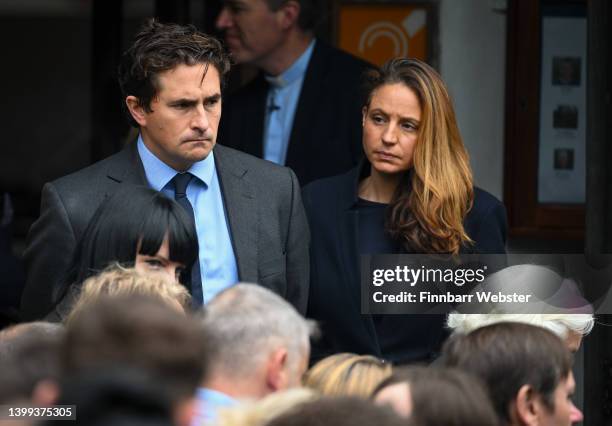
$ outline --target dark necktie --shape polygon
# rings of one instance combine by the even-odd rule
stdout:
[[[187,186],[194,176],[190,173],[177,173],[173,179],[175,190],[175,199],[185,210],[192,219],[195,227],[195,216],[193,208],[186,194]],[[192,266],[191,277],[191,292],[193,300],[195,306],[199,306],[203,304],[203,298],[199,260],[199,252],[198,257]]]

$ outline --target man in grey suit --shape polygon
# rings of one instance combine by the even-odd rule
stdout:
[[[309,278],[308,254],[309,234],[297,179],[292,171],[223,146],[215,145],[221,110],[221,83],[229,68],[229,61],[219,41],[201,33],[191,26],[165,25],[152,21],[145,25],[123,57],[119,77],[129,119],[140,131],[139,140],[112,156],[75,173],[46,184],[42,190],[41,214],[30,230],[25,253],[27,279],[21,306],[23,319],[30,320],[42,317],[52,309],[55,289],[65,277],[75,247],[97,207],[122,184],[144,184],[175,198],[194,217],[200,247],[199,260],[193,269],[191,289],[195,299],[206,302],[218,292],[240,281],[256,282],[282,296],[304,314],[306,308]]]

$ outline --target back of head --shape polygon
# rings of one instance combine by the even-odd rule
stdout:
[[[372,398],[380,405],[392,405],[400,414],[406,415],[421,425],[428,426],[497,426],[498,420],[486,391],[482,383],[474,377],[457,369],[413,366],[396,370],[389,378],[382,382],[372,394]],[[395,386],[406,386],[405,392],[393,392]],[[397,401],[403,397],[407,397],[410,401]],[[399,406],[406,407],[404,411]]]
[[[169,426],[174,425],[172,403],[168,391],[157,381],[145,372],[138,369],[116,367],[74,376],[65,381],[62,385],[62,395],[57,405],[74,405],[76,409],[76,418],[80,426]],[[66,424],[63,420],[45,422],[46,426]]]
[[[510,423],[509,408],[523,385],[530,385],[550,408],[553,404],[553,394],[558,384],[570,374],[571,362],[570,353],[559,338],[544,328],[522,323],[498,323],[480,328],[466,335],[457,335],[450,338],[443,348],[442,359],[447,366],[459,368],[481,379],[486,386],[498,416],[505,423]]]
[[[327,425],[342,426],[365,425],[390,426],[406,426],[406,420],[399,417],[389,408],[376,406],[372,403],[356,397],[329,397],[302,404],[270,421],[266,426],[318,426]]]
[[[541,326],[553,332],[563,340],[574,335],[581,337],[589,333],[595,324],[591,305],[581,296],[575,281],[564,277],[549,267],[533,264],[520,264],[507,267],[488,276],[483,284],[489,292],[502,291],[506,293],[529,293],[539,302],[525,311],[542,313],[523,313],[512,304],[500,303],[493,305],[489,314],[470,314],[450,313],[447,322],[448,327],[455,332],[466,333],[486,325],[501,322],[519,322]]]
[[[189,308],[191,298],[186,288],[160,274],[146,273],[139,272],[133,268],[125,268],[117,264],[111,266],[101,273],[86,280],[83,284],[77,300],[67,320],[68,324],[80,311],[86,310],[101,297],[120,297],[134,295],[141,295],[156,299],[181,312]]]
[[[539,326],[548,329],[562,339],[567,338],[569,333],[573,332],[582,336],[588,334],[592,329],[594,325],[594,316],[591,314],[574,314],[570,313],[542,314],[468,314],[452,313],[448,315],[447,326],[455,332],[466,334],[476,329],[484,326],[501,322],[519,322]]]
[[[318,391],[327,396],[358,396],[367,398],[379,383],[391,374],[392,366],[373,356],[367,355],[357,355],[349,353],[340,353],[325,358],[315,364],[312,368],[308,370],[303,379],[304,385]]]
[[[279,347],[286,347],[288,355],[288,362],[297,372],[299,363],[308,357],[310,328],[308,322],[287,302],[279,296],[260,286],[252,284],[238,284],[218,294],[208,305],[203,322],[206,333],[208,356],[211,374],[221,375],[226,378],[244,379],[249,377],[265,362],[272,351]]]
[[[35,387],[43,381],[57,382],[60,376],[59,355],[59,350],[64,334],[63,326],[56,324],[41,322],[34,322],[14,326],[0,332],[0,370],[2,377],[0,381],[0,403],[4,403],[16,401],[31,401]]]
[[[315,391],[305,388],[294,388],[288,390],[272,393],[262,399],[225,410],[220,410],[220,415],[219,426],[262,426],[276,417],[281,415],[289,411],[299,404],[315,400],[320,397]]]
[[[168,388],[177,401],[191,397],[194,393],[203,376],[205,364],[205,344],[201,327],[196,321],[155,299],[135,295],[127,297],[101,298],[87,309],[77,313],[68,326],[65,343],[62,352],[62,361],[65,371],[69,376],[112,366],[122,366],[141,369],[151,374]]]
[[[160,73],[173,69],[180,65],[190,65],[205,64],[208,68],[211,64],[218,71],[221,81],[227,73],[230,66],[229,59],[221,43],[215,38],[199,32],[196,27],[191,25],[163,24],[153,20],[148,20],[136,35],[131,46],[123,55],[119,70],[119,82],[124,99],[128,96],[135,96],[145,111],[150,112],[150,104],[159,90],[158,77]],[[128,112],[128,118],[133,126],[139,127]]]

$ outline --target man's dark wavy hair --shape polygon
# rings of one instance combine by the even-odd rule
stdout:
[[[479,378],[487,388],[495,409],[503,425],[511,424],[509,407],[523,385],[530,385],[535,392],[542,397],[543,402],[552,413],[555,408],[554,391],[562,380],[566,380],[571,371],[571,354],[561,339],[545,328],[523,323],[502,322],[478,328],[466,335],[454,335],[445,343],[442,353],[442,365],[458,368]]]
[[[130,48],[123,54],[118,71],[118,78],[123,97],[134,96],[138,98],[139,105],[143,107],[145,111],[150,112],[150,104],[157,94],[159,88],[158,75],[181,65],[187,65],[206,64],[206,72],[209,65],[213,65],[219,73],[222,84],[230,66],[229,58],[220,41],[213,37],[199,32],[193,25],[163,24],[153,19],[147,21],[136,35]],[[128,119],[133,126],[139,127],[128,112]]]

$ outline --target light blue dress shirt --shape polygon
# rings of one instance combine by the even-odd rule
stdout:
[[[315,44],[315,40],[313,40],[303,54],[283,73],[275,77],[265,76],[270,85],[267,98],[266,117],[264,129],[264,159],[281,165],[285,164],[288,146],[296,110],[304,78]]]
[[[237,265],[231,241],[230,233],[225,214],[222,195],[214,161],[214,149],[204,160],[194,163],[191,168],[187,171],[195,176],[187,187],[187,197],[194,210],[199,247],[199,259],[201,272],[202,292],[205,304],[209,301],[219,292],[235,284],[238,280],[238,274]],[[174,199],[174,186],[171,181],[178,172],[157,158],[145,145],[140,135],[137,144],[138,152],[143,164],[146,177],[150,187],[163,193],[170,198]]]
[[[238,405],[240,402],[223,393],[207,388],[198,388],[196,394],[196,406],[194,416],[191,425],[194,426],[210,426],[218,424],[218,413],[220,409],[228,409]]]

